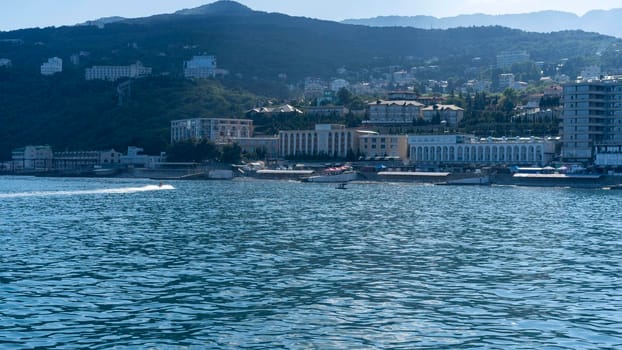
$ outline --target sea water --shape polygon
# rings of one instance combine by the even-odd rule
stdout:
[[[335,185],[274,181],[208,181],[160,183],[148,180],[0,177],[0,349],[66,348],[121,349],[285,348],[290,349],[536,348],[565,349],[621,348],[622,340],[622,191],[505,187],[454,187],[407,184],[349,184],[346,190],[335,189]]]

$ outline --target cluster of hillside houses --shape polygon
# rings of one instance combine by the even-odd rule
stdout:
[[[473,167],[515,165],[545,165],[556,159],[605,167],[622,167],[622,76],[610,76],[599,79],[580,80],[563,86],[562,136],[557,137],[477,137],[473,135],[440,132],[424,135],[382,132],[389,129],[399,130],[400,126],[411,126],[417,118],[425,120],[438,117],[449,126],[459,125],[464,111],[459,107],[437,103],[427,106],[408,93],[389,94],[389,99],[370,102],[368,110],[368,119],[361,127],[349,128],[340,124],[317,124],[312,130],[280,130],[277,135],[254,135],[253,119],[229,118],[191,118],[170,121],[170,143],[205,140],[219,144],[237,144],[248,154],[261,154],[274,159],[325,157],[344,158],[354,155],[367,160],[399,160],[406,164],[426,166],[463,166]],[[115,151],[54,152],[47,146],[29,146],[13,151],[13,160],[9,166],[13,169],[60,168],[114,164],[131,164],[148,167],[164,161],[164,156],[141,156],[136,148],[130,148],[125,156]],[[284,106],[253,109],[247,113],[290,113],[294,119],[302,111],[288,105]]]
[[[303,93],[317,99],[318,104],[302,111],[289,105],[261,107],[248,111],[246,118],[191,118],[171,121],[170,143],[205,140],[220,144],[236,143],[248,154],[264,154],[270,158],[299,158],[320,156],[342,158],[357,155],[364,159],[398,159],[407,164],[483,166],[506,165],[545,165],[555,159],[607,167],[622,167],[622,76],[602,76],[599,67],[587,67],[576,81],[553,86],[543,95],[562,96],[563,111],[561,116],[527,107],[517,118],[561,118],[561,135],[557,137],[539,138],[526,136],[496,138],[450,133],[459,126],[464,114],[463,108],[445,104],[441,97],[423,97],[411,92],[390,92],[384,100],[372,101],[364,112],[367,116],[361,127],[351,128],[337,124],[318,124],[312,130],[282,130],[276,135],[255,135],[252,117],[261,114],[285,113],[294,118],[300,114],[345,116],[349,111],[343,106],[322,105],[333,97],[334,92],[344,87],[353,88],[345,79],[335,79],[328,84],[318,78],[306,78]],[[162,160],[162,155],[153,157],[139,155],[137,149],[131,148],[125,156],[115,151],[53,152],[48,146],[29,146],[13,151],[13,162],[3,164],[3,168],[63,168],[85,166],[129,163],[145,166],[151,166]],[[151,69],[138,62],[127,66],[93,66],[85,70],[85,80],[99,79],[113,81],[123,78],[137,78],[151,74]],[[188,78],[210,78],[219,74],[215,55],[198,55],[183,63],[184,76]],[[529,54],[523,51],[500,53],[497,57],[497,67],[506,68],[515,63],[529,60]],[[53,56],[41,65],[41,74],[50,75],[63,71],[63,60]],[[413,125],[422,122],[441,126],[424,132],[432,135],[409,135]],[[500,76],[500,83],[506,87],[520,89],[511,74],[506,72]],[[89,53],[71,55],[71,63],[78,64],[81,57]],[[11,67],[10,59],[0,58],[0,66]],[[407,79],[410,74],[396,74],[392,79]]]

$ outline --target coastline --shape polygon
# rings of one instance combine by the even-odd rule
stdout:
[[[394,182],[405,183],[456,186],[486,186],[490,185],[505,186],[548,187],[589,188],[598,189],[622,185],[622,174],[567,175],[563,174],[529,174],[529,176],[515,176],[519,174],[496,172],[489,173],[479,172],[434,172],[412,171],[384,171],[374,172],[356,171],[357,177],[347,182],[355,183],[359,182],[388,183]],[[71,177],[96,178],[125,178],[148,179],[164,181],[186,181],[217,180],[227,181],[236,180],[258,180],[297,181],[304,182],[314,172],[309,170],[268,170],[253,172],[239,172],[223,167],[199,170],[193,169],[151,169],[139,168],[121,169],[114,172],[100,173],[89,171],[83,171],[61,172],[57,171],[35,172],[0,172],[0,176]]]

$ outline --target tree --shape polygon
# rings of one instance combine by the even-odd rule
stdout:
[[[221,155],[214,143],[204,140],[197,142],[188,139],[187,141],[179,142],[168,147],[167,154],[167,160],[174,162],[202,162],[208,160],[217,159]]]
[[[353,96],[353,94],[346,88],[344,87],[338,90],[337,94],[338,104],[343,105],[348,105],[352,102]]]
[[[222,155],[221,159],[223,163],[227,163],[232,164],[239,163],[241,159],[241,147],[238,145],[234,143],[235,144],[228,144],[223,146],[222,151]]]
[[[511,112],[516,106],[518,102],[518,95],[514,89],[507,89],[503,91],[503,96],[498,100],[497,104],[497,108],[507,113]]]
[[[172,145],[168,148],[166,153],[167,155],[167,161],[176,162],[190,162],[194,161],[194,143],[191,141],[182,141],[184,142],[179,142]]]

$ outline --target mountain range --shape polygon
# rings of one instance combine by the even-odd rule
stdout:
[[[485,14],[471,14],[439,18],[431,16],[384,16],[362,19],[347,19],[341,23],[381,27],[411,27],[425,29],[445,29],[461,27],[486,26],[500,26],[534,32],[546,33],[567,30],[580,30],[604,34],[622,38],[622,27],[619,20],[622,16],[622,8],[607,10],[592,10],[581,16],[567,12],[551,10],[520,14],[489,15]]]

